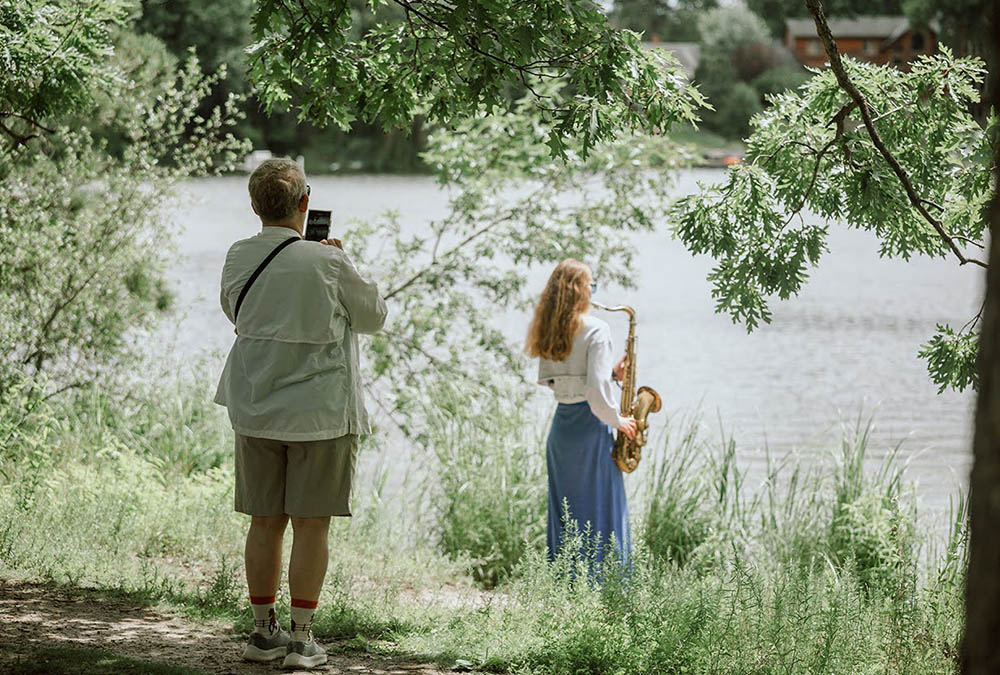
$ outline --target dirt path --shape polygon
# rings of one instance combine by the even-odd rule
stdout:
[[[216,622],[200,623],[178,614],[143,606],[109,593],[78,589],[65,589],[35,583],[0,580],[0,673],[125,673],[224,674],[306,672],[280,670],[279,664],[253,664],[240,660],[244,638],[230,634],[230,626]],[[325,643],[330,656],[328,665],[307,672],[395,675],[437,675],[446,672],[430,664],[399,658],[340,652],[336,643]]]

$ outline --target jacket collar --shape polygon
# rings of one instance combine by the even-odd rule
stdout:
[[[256,235],[266,239],[279,241],[289,238],[289,237],[300,236],[297,231],[291,228],[279,226],[262,226],[261,231]]]

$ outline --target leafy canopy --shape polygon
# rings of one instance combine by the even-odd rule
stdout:
[[[668,42],[699,41],[700,37],[697,18],[703,11],[717,6],[717,0],[614,0],[609,13],[610,20],[620,27],[640,33],[647,40],[659,40]]]
[[[731,54],[739,47],[746,44],[765,44],[770,42],[767,26],[761,18],[745,7],[737,5],[716,8],[703,12],[697,19],[701,42],[706,52],[710,50],[725,54]]]
[[[968,113],[969,103],[978,100],[977,86],[985,72],[976,58],[956,58],[944,47],[939,55],[920,57],[910,72],[844,59],[847,72],[868,102],[879,136],[906,172],[916,192],[944,229],[943,237],[918,210],[864,128],[856,105],[839,85],[832,70],[814,70],[814,76],[798,90],[770,97],[771,107],[753,118],[746,163],[730,169],[724,182],[703,187],[701,192],[679,199],[670,213],[678,236],[693,253],[707,253],[718,261],[710,276],[717,310],[727,312],[751,330],[772,318],[768,303],[773,295],[785,300],[799,291],[823,253],[830,221],[874,232],[881,242],[880,255],[908,259],[914,255],[946,257],[961,249],[982,250],[986,222],[984,212],[991,190],[992,153],[987,134]],[[957,333],[945,325],[920,354],[929,360],[931,378],[942,387],[972,385],[975,319]],[[960,264],[975,256],[963,254]]]
[[[125,21],[132,3],[102,2],[21,2],[0,4],[0,52],[11,79],[0,79],[0,123],[8,140],[0,146],[0,403],[26,383],[32,396],[45,395],[126,374],[138,354],[131,337],[152,325],[171,300],[163,276],[169,253],[165,207],[172,201],[176,184],[184,178],[227,168],[247,149],[232,133],[239,101],[232,97],[203,117],[196,111],[225,73],[204,77],[195,58],[180,66],[159,41],[130,32]]]
[[[450,126],[455,120],[508,109],[512,92],[530,90],[550,132],[548,143],[553,152],[565,152],[565,138],[581,138],[584,152],[625,128],[658,130],[682,119],[690,120],[701,101],[696,91],[687,86],[678,64],[668,56],[642,50],[637,34],[612,28],[599,6],[588,0],[504,0],[441,2],[434,0],[370,0],[371,11],[390,5],[402,10],[403,20],[380,22],[360,36],[354,27],[359,18],[347,0],[261,0],[252,21],[257,41],[248,48],[250,76],[259,88],[259,96],[267,106],[297,105],[302,118],[322,126],[331,123],[346,130],[353,121],[377,122],[385,128],[407,128],[414,115],[423,114],[432,122]],[[539,92],[533,82],[561,80],[568,85],[559,96]]]
[[[82,111],[93,102],[95,94],[112,86],[115,74],[107,62],[113,51],[111,36],[113,31],[124,24],[132,3],[122,0],[0,0],[0,67],[4,75],[0,78],[0,130],[13,147],[19,147],[37,136],[44,128],[45,121],[54,116]]]

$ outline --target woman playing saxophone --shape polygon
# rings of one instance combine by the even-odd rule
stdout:
[[[613,534],[617,557],[624,561],[630,550],[629,515],[622,474],[612,459],[613,428],[631,439],[636,435],[636,420],[619,415],[612,378],[621,379],[622,360],[613,368],[613,349],[608,324],[588,314],[593,287],[592,275],[588,265],[568,258],[558,264],[545,286],[528,331],[526,350],[528,355],[540,358],[538,382],[551,388],[558,404],[547,440],[548,500],[547,544],[550,559],[554,559],[563,544],[565,526],[572,522],[580,533],[588,528],[595,539],[593,564],[603,561]]]

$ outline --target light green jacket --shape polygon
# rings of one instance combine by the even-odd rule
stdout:
[[[357,333],[375,333],[382,328],[388,311],[375,283],[363,280],[345,253],[336,247],[303,240],[289,245],[272,260],[248,291],[235,322],[233,313],[239,293],[255,269],[275,246],[298,233],[288,228],[267,225],[257,235],[234,243],[227,254],[221,278],[221,307],[228,318],[235,323],[238,334],[226,361],[214,402],[227,407],[234,430],[242,435],[286,441],[317,440],[370,432],[360,373]]]

